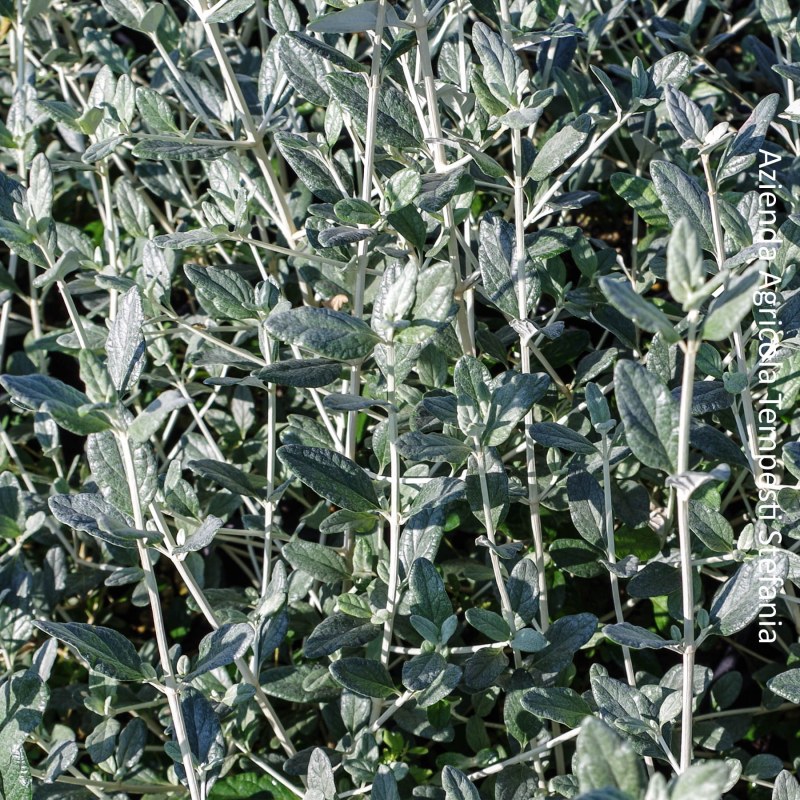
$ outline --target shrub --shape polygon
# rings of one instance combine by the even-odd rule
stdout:
[[[800,328],[798,183],[800,50],[797,20],[786,0],[717,3],[491,2],[227,0],[174,2],[1,0],[4,124],[0,125],[0,237],[10,252],[0,275],[4,407],[0,485],[0,782],[5,799],[160,796],[326,800],[352,798],[672,800],[740,796],[797,800],[800,611],[794,588],[798,581]]]

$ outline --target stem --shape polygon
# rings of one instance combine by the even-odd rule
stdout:
[[[104,161],[100,166],[100,174],[105,213],[105,226],[104,236],[110,264],[114,275],[119,276],[120,272],[118,261],[118,231],[112,205],[112,195],[108,162]],[[116,315],[118,300],[118,290],[111,288],[109,292],[109,317],[112,321]]]
[[[681,771],[685,771],[690,766],[692,757],[693,695],[693,675],[695,659],[693,573],[690,526],[689,522],[689,498],[687,494],[676,490],[676,508],[680,551],[683,615],[683,659],[681,737]],[[692,310],[688,317],[689,328],[684,353],[684,364],[680,405],[677,474],[683,474],[689,470],[689,445],[696,357],[700,344],[696,337],[698,311]]]
[[[609,562],[613,565],[617,561],[616,556],[614,534],[614,520],[611,490],[610,464],[609,460],[610,452],[610,444],[608,434],[603,432],[602,437],[604,498],[605,510],[605,524],[606,542]],[[614,572],[609,571],[616,620],[618,624],[624,622],[618,577]],[[622,650],[627,680],[630,686],[635,687],[636,683],[632,662],[630,648],[623,646]]]
[[[491,765],[483,769],[468,774],[467,777],[473,782],[503,771],[506,767],[533,759],[576,738],[581,732],[581,728],[575,728],[553,738],[544,744],[523,752],[504,760]]]
[[[264,507],[265,532],[262,573],[261,598],[265,596],[270,579],[274,518],[274,504],[272,497],[275,486],[276,462],[276,414],[277,392],[275,383],[270,383],[268,387],[267,402],[267,444],[266,475],[267,483]],[[266,336],[265,354],[267,363],[272,363],[272,341]]]
[[[741,323],[737,323],[732,335],[738,370],[748,378],[741,395],[748,441],[743,443],[748,445],[748,460],[751,466],[756,484],[759,485],[761,470],[758,458],[758,435],[752,395],[749,383],[749,374],[744,345]],[[711,170],[709,154],[703,154],[701,160],[707,184],[709,202],[711,211],[715,253],[718,269],[722,271],[725,258],[724,237],[718,203],[718,197],[715,179]]]
[[[195,9],[201,20],[209,42],[219,65],[224,83],[235,107],[240,114],[249,139],[255,143],[254,154],[260,170],[269,188],[279,214],[281,227],[291,245],[293,241],[294,226],[284,192],[274,172],[262,139],[258,135],[258,131],[230,62],[223,46],[217,24],[207,22],[205,13],[207,6],[205,0],[199,0]]]
[[[524,428],[527,484],[531,527],[534,545],[539,591],[540,623],[542,632],[547,632],[549,625],[549,609],[545,565],[544,538],[541,520],[538,479],[536,470],[534,442],[529,433],[530,427],[534,422],[533,410],[529,409],[524,418]],[[514,185],[515,229],[515,256],[512,266],[512,279],[516,287],[519,320],[528,319],[526,268],[526,253],[524,243],[524,198],[521,131],[514,129],[512,133],[512,142]],[[520,332],[520,366],[522,374],[530,374],[531,368],[529,341],[527,334]]]
[[[485,451],[476,438],[476,461],[478,470],[483,508],[484,523],[488,539],[492,545],[497,545],[486,476],[486,456]],[[512,641],[517,629],[515,619],[507,589],[502,573],[499,557],[492,547],[489,552],[494,578],[498,588],[500,599],[502,614],[511,632]],[[513,649],[515,665],[518,669],[522,664],[519,650]]]
[[[218,629],[220,624],[215,613],[193,575],[181,559],[173,554],[175,542],[159,508],[153,503],[150,508],[157,527],[164,537],[168,557],[169,557],[198,607],[212,628]],[[296,750],[281,721],[262,689],[259,680],[242,657],[234,662],[245,682],[254,687],[256,700],[268,722],[272,725],[274,734],[289,757],[295,754]]]
[[[388,665],[396,608],[397,599],[400,526],[400,459],[396,444],[398,436],[397,415],[395,407],[396,397],[395,374],[395,345],[390,342],[387,347],[387,400],[391,405],[388,412],[388,435],[390,455],[390,535],[389,558],[389,580],[387,596],[387,618],[385,623],[381,649],[381,660],[384,665]]]
[[[396,698],[394,702],[372,723],[369,730],[373,734],[377,733],[381,728],[395,713],[402,706],[412,697],[413,692],[407,689],[403,694]]]
[[[177,688],[177,684],[169,654],[169,647],[162,612],[157,581],[147,548],[141,540],[136,540],[144,575],[144,579],[153,618],[158,652],[165,679],[164,686],[181,755],[182,762],[192,800],[201,800],[203,795],[198,783]],[[117,433],[117,440],[119,444],[131,501],[135,525],[137,529],[144,530],[145,526],[131,445],[127,433]]]
[[[79,777],[72,777],[61,775],[55,778],[55,783],[82,787],[91,791],[102,790],[103,792],[114,793],[122,792],[126,793],[147,795],[152,794],[173,794],[180,791],[179,787],[168,784],[123,782],[109,782]],[[31,770],[32,776],[38,779],[44,778],[45,774],[42,770]],[[102,797],[107,796],[104,794],[96,795]]]
[[[371,64],[365,141],[364,146],[364,167],[362,175],[361,199],[370,203],[375,155],[377,132],[377,114],[381,81],[381,69],[383,37],[386,7],[386,0],[379,0],[377,10],[376,26],[372,44]],[[355,285],[353,315],[358,318],[363,318],[364,310],[366,275],[368,260],[368,240],[362,240],[358,245],[357,253],[358,263]],[[358,412],[349,410],[347,417],[346,439],[345,444],[347,457],[355,459]],[[361,390],[361,364],[352,365],[349,381],[349,394],[360,395]],[[349,528],[345,533],[344,546],[348,559],[353,548],[354,540],[352,532]]]
[[[534,208],[525,220],[525,225],[531,224],[546,214],[542,214],[548,202],[570,178],[578,170],[633,116],[633,111],[620,117],[602,134],[593,140],[587,149],[544,193],[538,200]]]
[[[430,133],[436,140],[433,145],[434,168],[436,172],[445,171],[447,163],[442,142],[443,136],[438,109],[438,96],[433,71],[427,28],[429,24],[421,0],[413,0],[415,26],[418,45],[418,65],[422,72],[426,98]],[[442,210],[445,227],[448,231],[448,255],[454,271],[457,286],[462,280],[455,223],[451,201]],[[462,351],[466,354],[475,355],[475,345],[471,328],[467,315],[463,297],[458,296],[457,328]]]

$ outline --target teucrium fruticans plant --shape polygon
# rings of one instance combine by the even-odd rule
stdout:
[[[0,784],[3,798],[163,796],[324,800],[355,797],[523,800],[536,797],[648,800],[745,796],[797,800],[800,609],[797,602],[800,457],[796,412],[800,383],[797,184],[800,63],[797,19],[786,0],[759,0],[749,8],[569,2],[189,0],[185,2],[0,0],[3,122],[0,126],[0,333],[4,403],[0,484]]]

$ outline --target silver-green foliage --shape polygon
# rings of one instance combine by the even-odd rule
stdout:
[[[0,242],[0,353],[4,409],[0,439],[0,796],[12,800],[69,796],[233,798],[516,800],[551,797],[591,800],[711,800],[757,783],[759,796],[798,800],[796,726],[799,696],[796,539],[800,522],[798,196],[800,44],[796,14],[786,0],[760,0],[747,11],[698,2],[659,11],[618,2],[482,2],[243,0],[164,2],[0,0]]]

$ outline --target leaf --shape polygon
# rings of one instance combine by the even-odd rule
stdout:
[[[278,458],[304,483],[332,504],[357,512],[371,511],[381,508],[372,482],[363,469],[350,459],[331,450],[301,445],[285,445],[277,450]]]
[[[110,430],[95,434],[90,434],[86,446],[86,452],[92,474],[102,493],[115,507],[128,514],[134,513],[130,486],[120,443]],[[140,504],[145,507],[152,501],[157,489],[157,465],[151,448],[145,444],[130,447],[135,481],[138,492]]]
[[[773,36],[780,37],[786,34],[790,29],[794,20],[794,16],[788,3],[787,0],[758,0],[757,5],[758,10]]]
[[[375,232],[368,229],[361,229],[348,226],[338,226],[321,231],[318,236],[319,245],[324,248],[350,245],[375,236]]]
[[[170,389],[162,393],[145,408],[129,425],[127,432],[131,440],[136,443],[144,443],[154,435],[169,415],[188,404],[189,400],[182,395],[179,391]]]
[[[500,377],[495,388],[492,392],[485,423],[485,429],[481,442],[488,446],[497,446],[504,443],[513,432],[521,420],[534,404],[543,397],[550,385],[550,379],[545,373],[523,374],[509,370]]]
[[[401,573],[407,573],[416,559],[423,558],[432,561],[436,555],[443,534],[444,510],[441,506],[435,507],[428,506],[424,509],[410,516],[403,527],[400,537],[399,548],[399,553],[401,565]]]
[[[487,505],[490,513],[493,529],[497,529],[508,512],[510,499],[509,494],[509,480],[508,475],[497,459],[490,470],[486,471],[482,479],[481,474],[483,470],[472,456],[466,479],[467,497],[471,510],[484,528],[488,527],[485,512]],[[487,544],[497,552],[496,545]]]
[[[448,664],[444,670],[433,682],[429,687],[416,696],[417,707],[426,709],[438,703],[453,692],[460,682],[462,676],[462,672],[461,668],[454,664]]]
[[[677,225],[680,218],[685,217],[698,238],[702,248],[711,252],[714,251],[710,203],[707,195],[694,178],[689,176],[674,164],[664,161],[654,161],[649,165],[656,192],[664,207],[673,226]]]
[[[381,627],[345,614],[334,613],[322,621],[306,639],[303,648],[304,655],[310,660],[331,654],[344,647],[357,647],[375,639],[382,631]]]
[[[730,778],[730,767],[723,761],[706,761],[692,765],[684,772],[678,776],[670,794],[670,800],[694,800],[699,797],[710,800],[720,800],[725,792]]]
[[[205,636],[200,642],[198,659],[190,673],[183,677],[184,681],[189,682],[203,674],[227,665],[242,657],[247,651],[253,642],[255,634],[251,624],[243,623],[229,623],[222,625],[216,630]]]
[[[704,279],[703,257],[697,235],[686,218],[681,218],[675,225],[669,240],[667,251],[667,278],[672,296],[683,305],[684,309],[688,309],[692,294],[702,287]]]
[[[682,92],[668,83],[665,88],[665,94],[666,106],[672,123],[683,140],[685,144],[698,148],[702,145],[709,130],[709,125],[699,106]]]
[[[453,609],[441,578],[432,563],[424,558],[418,558],[412,564],[409,577],[409,589],[411,593],[411,612],[430,621],[440,628],[445,621],[453,614]]]
[[[611,176],[611,184],[615,192],[625,200],[647,224],[656,227],[664,227],[668,225],[670,220],[662,209],[661,203],[652,183],[641,177],[619,172]]]
[[[274,138],[277,146],[281,154],[297,175],[300,180],[313,194],[325,203],[335,203],[345,196],[334,179],[328,167],[308,141],[299,135],[285,132],[277,132]]]
[[[481,22],[476,22],[472,29],[472,42],[483,67],[483,79],[490,92],[507,108],[512,108],[518,105],[516,90],[517,77],[521,69],[520,61],[512,48],[503,41],[501,37]]]
[[[522,618],[526,624],[531,624],[539,610],[539,591],[538,574],[534,562],[529,558],[523,558],[513,567],[507,583],[507,590],[511,609]]]
[[[86,738],[86,748],[92,760],[95,764],[99,764],[110,758],[115,752],[117,744],[117,736],[121,728],[120,722],[112,718],[104,718],[97,726]]]
[[[184,268],[185,275],[193,285],[199,299],[203,306],[211,315],[225,319],[244,320],[253,319],[257,316],[254,310],[255,300],[251,286],[233,270],[224,270],[213,267],[200,267],[187,264]]]
[[[53,174],[46,156],[40,152],[34,158],[30,166],[30,172],[28,178],[28,186],[27,199],[35,220],[39,221],[49,219],[51,215],[53,202]]]
[[[380,662],[371,659],[355,657],[348,657],[336,661],[329,666],[331,674],[339,684],[358,695],[365,697],[384,699],[398,693],[386,668]]]
[[[378,0],[368,0],[354,7],[346,7],[339,11],[317,18],[309,23],[308,28],[319,33],[339,34],[346,33],[359,33],[376,30],[379,4]],[[400,20],[392,7],[386,7],[384,11],[385,17],[385,25],[392,27],[408,27],[408,25]]]
[[[380,340],[379,336],[373,332],[367,324],[358,318],[325,308],[303,307],[270,315],[265,324],[266,330],[273,336],[282,341],[305,348],[328,358],[343,361],[356,360],[366,358]]]
[[[679,52],[670,53],[657,61],[651,69],[652,77],[654,85],[658,88],[664,87],[668,84],[678,87],[687,80],[692,68],[692,63],[689,57],[683,52]]]
[[[377,110],[377,131],[376,140],[379,145],[395,147],[399,149],[418,150],[423,136],[413,108],[405,96],[390,84],[384,83],[380,89]],[[351,114],[357,130],[362,137],[366,130],[368,103],[368,83],[360,74],[338,72],[329,74],[325,78],[326,87],[331,95]]]
[[[557,170],[583,146],[594,126],[590,116],[586,114],[581,114],[547,139],[534,160],[530,173],[531,178],[537,181],[543,181]]]
[[[326,73],[326,60],[310,46],[302,34],[288,34],[280,37],[278,43],[278,52],[281,65],[288,81],[300,95],[316,105],[325,107],[329,105],[330,98],[324,82],[324,77]]]
[[[327,584],[336,583],[349,578],[350,574],[345,559],[331,548],[317,543],[300,540],[295,540],[284,545],[281,552],[283,557],[296,569],[302,570],[317,580]]]
[[[788,560],[785,555],[777,554],[773,556],[762,556],[746,562],[718,590],[714,596],[709,614],[710,623],[715,626],[723,636],[729,636],[741,630],[754,621],[763,605],[769,601],[768,592],[779,592],[788,571]]]
[[[400,800],[400,795],[397,784],[397,780],[394,775],[390,766],[385,764],[381,764],[373,781],[371,793],[371,800]]]
[[[259,498],[263,497],[266,484],[266,480],[258,474],[248,473],[228,463],[211,459],[200,459],[188,462],[187,467],[193,470],[203,477],[213,481],[235,495],[242,495]]]
[[[255,0],[228,0],[220,6],[214,6],[215,10],[206,17],[205,22],[213,24],[218,24],[230,22],[249,10],[254,4]]]
[[[117,314],[112,322],[106,343],[107,363],[110,376],[115,387],[120,394],[124,394],[135,386],[143,369],[145,356],[145,342],[142,330],[144,322],[144,314],[138,288],[132,287],[120,297]]]
[[[580,613],[559,618],[555,621],[547,632],[546,637],[551,644],[548,648],[533,656],[532,666],[541,672],[548,674],[558,673],[571,663],[576,652],[591,639],[595,632],[597,624],[597,617],[589,613]]]
[[[123,227],[131,236],[142,238],[147,237],[151,222],[150,212],[148,207],[127,179],[120,178],[116,183],[114,189],[114,197]]]
[[[800,786],[789,770],[783,770],[775,780],[772,800],[800,800]]]
[[[48,505],[56,519],[74,529],[88,533],[98,539],[119,547],[137,548],[139,540],[156,539],[160,536],[153,531],[138,531],[133,529],[133,520],[125,516],[105,500],[100,494],[80,493],[68,495],[54,495],[49,498]]]
[[[585,436],[563,425],[552,422],[535,423],[529,427],[531,438],[536,442],[548,447],[554,447],[575,453],[591,455],[598,453],[597,449]]]
[[[719,183],[747,169],[756,161],[757,153],[763,145],[765,137],[778,106],[780,96],[776,94],[770,94],[760,100],[729,145],[723,156],[717,169],[717,182]]]
[[[299,667],[289,666],[266,669],[261,674],[261,683],[265,694],[292,702],[306,703],[311,702],[323,702],[339,698],[342,693],[341,688],[331,679],[328,669],[321,665],[311,664],[304,664]]]
[[[209,546],[213,540],[217,532],[223,526],[223,521],[215,516],[209,515],[203,522],[186,540],[183,545],[176,547],[171,551],[175,554],[182,554],[192,552],[197,552]]]
[[[53,782],[74,764],[80,754],[76,743],[68,740],[62,740],[53,747],[46,761],[46,766],[44,782]],[[138,721],[144,728],[144,724],[139,720]]]
[[[297,795],[269,775],[259,772],[237,772],[234,774],[230,773],[215,783],[208,796],[208,800],[296,800]]]
[[[436,678],[440,676],[447,666],[446,662],[441,654],[433,652],[419,654],[404,663],[402,670],[402,683],[409,691],[423,691],[432,685]]]
[[[496,648],[492,647],[479,650],[469,657],[464,666],[464,682],[471,691],[481,691],[493,686],[508,667],[509,661],[502,648]]]
[[[415,169],[405,168],[397,171],[390,177],[386,184],[386,192],[390,205],[391,211],[396,211],[411,204],[418,196],[422,188],[422,177]]]
[[[466,490],[464,482],[460,479],[448,477],[435,477],[424,483],[409,509],[409,514],[414,515],[434,504],[442,508],[453,502],[464,499]]]
[[[163,249],[181,250],[193,247],[206,247],[227,240],[231,236],[226,227],[218,226],[214,229],[202,228],[186,231],[182,231],[156,237],[152,240],[156,247]]]
[[[380,213],[369,203],[360,199],[347,198],[349,199],[338,201],[334,206],[334,213],[345,223],[353,225],[362,224],[372,225],[381,219]]]
[[[442,774],[442,785],[445,791],[445,800],[480,800],[480,796],[478,791],[474,784],[467,777],[464,773],[449,765],[444,767]]]
[[[689,523],[690,529],[701,541],[707,547],[714,552],[727,553],[732,551],[734,544],[734,532],[729,522],[718,512],[701,502],[689,500]]]
[[[403,266],[396,264],[390,264],[386,266],[377,294],[373,302],[373,308],[371,320],[371,326],[378,334],[387,339],[392,338],[397,324],[403,320],[414,305],[416,284],[418,277],[418,267],[414,261],[409,261]]]
[[[800,669],[795,668],[783,672],[767,681],[767,685],[770,690],[777,695],[793,703],[800,705]]]
[[[674,643],[668,641],[646,629],[626,622],[603,626],[603,635],[620,645],[634,649],[661,649],[670,646]]]
[[[514,242],[514,227],[498,215],[489,212],[482,220],[480,227],[480,237],[479,260],[483,284],[488,299],[510,317],[515,319],[519,314],[517,288],[512,278],[512,266],[516,257]]]
[[[625,360],[617,362],[615,369],[615,394],[621,418],[625,428],[626,441],[636,457],[646,465],[670,473],[675,472],[677,462],[679,415],[677,406],[667,389],[655,374],[634,362]]]
[[[291,359],[277,362],[254,372],[252,376],[267,383],[303,388],[317,388],[327,386],[340,377],[342,368],[340,362],[323,358],[309,358],[307,359]]]
[[[628,743],[619,738],[605,723],[591,716],[582,723],[581,732],[577,739],[575,772],[581,792],[588,792],[594,789],[617,788],[628,797],[640,797],[646,783],[643,767],[638,756]]]
[[[627,281],[606,276],[599,279],[600,288],[612,306],[624,316],[628,318],[645,330],[654,333],[660,333],[667,342],[678,342],[679,336],[673,325],[662,311],[635,292]]]
[[[219,774],[225,753],[225,741],[219,719],[209,701],[198,691],[188,687],[183,693],[180,702],[185,724],[186,736],[194,761],[205,768],[206,782]],[[175,763],[174,770],[182,782],[187,781],[182,763]],[[177,735],[173,725],[173,736]]]
[[[140,0],[132,0],[132,2],[123,2],[123,0],[100,0],[103,6],[110,16],[122,25],[134,29],[138,29],[140,20],[145,15]]]
[[[468,458],[472,451],[470,447],[464,444],[458,439],[440,434],[424,434],[413,432],[402,435],[397,442],[397,450],[404,458],[414,461],[423,461],[446,462],[453,464],[461,464]]]
[[[77,651],[83,659],[87,661],[92,670],[99,674],[122,681],[142,681],[146,680],[142,667],[143,663],[132,644],[124,636],[113,629],[81,623],[56,623],[44,621],[34,621],[35,626],[49,635],[59,639]]]
[[[574,525],[580,534],[589,544],[604,547],[603,543],[605,538],[605,502],[603,490],[595,477],[586,471],[582,470],[571,473],[568,477],[566,484],[570,515]]]
[[[16,220],[14,209],[14,203],[25,204],[27,192],[23,185],[13,178],[3,173],[0,176],[0,217],[3,221],[12,222]]]
[[[327,800],[334,800],[336,794],[335,779],[331,763],[329,757],[322,748],[318,747],[312,751],[308,765],[307,780],[314,787],[318,789]]]
[[[415,301],[410,313],[412,324],[397,333],[396,340],[408,344],[417,344],[422,346],[428,343],[438,331],[442,330],[455,311],[454,297],[455,287],[455,276],[452,266],[448,263],[438,262],[419,272],[415,292]]]
[[[89,410],[90,400],[86,395],[61,381],[48,376],[36,374],[14,376],[16,375],[0,375],[0,383],[9,393],[14,402],[29,410],[46,412],[62,428],[78,435],[85,435],[104,430],[110,426],[107,420],[97,412]]]
[[[467,622],[494,642],[504,642],[508,641],[511,635],[511,631],[505,620],[497,613],[481,608],[470,608],[466,610],[465,615]]]
[[[445,207],[456,195],[464,192],[466,172],[464,168],[457,168],[444,173],[435,173],[422,175],[422,192],[415,202],[419,208],[430,213],[436,213]]]
[[[536,716],[545,719],[549,719],[572,728],[578,727],[586,716],[591,715],[591,709],[584,699],[573,690],[565,687],[557,687],[545,688],[536,687],[529,690],[523,695],[522,704],[525,709]]]
[[[428,234],[426,223],[416,208],[410,205],[403,207],[391,212],[387,216],[387,221],[392,228],[412,246],[418,250],[423,251]]]
[[[224,157],[231,149],[231,145],[186,143],[180,140],[172,139],[148,139],[137,142],[131,151],[132,155],[138,158],[159,161],[190,161],[194,160],[209,161]]]
[[[702,336],[705,341],[719,341],[728,337],[751,310],[754,302],[755,293],[761,280],[761,276],[758,268],[753,268],[745,273],[730,280],[726,289],[719,295],[712,300],[702,328]]]
[[[538,652],[546,648],[549,644],[546,638],[539,632],[530,628],[520,628],[513,635],[511,645],[515,650],[531,653]]]

